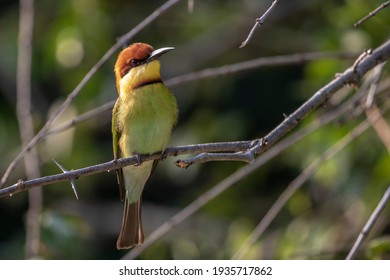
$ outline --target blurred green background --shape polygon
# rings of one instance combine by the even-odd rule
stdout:
[[[254,20],[268,8],[272,1],[239,0],[197,0],[191,13],[187,9],[187,1],[181,1],[136,35],[132,41],[146,42],[156,47],[175,46],[176,50],[161,58],[163,79],[167,80],[181,74],[262,57],[295,53],[343,51],[359,54],[365,49],[377,47],[389,38],[390,8],[384,10],[357,29],[352,25],[383,1],[347,0],[280,1],[262,27],[258,29],[247,47],[238,48],[254,24]],[[335,157],[325,163],[290,200],[245,257],[265,259],[343,259],[390,182],[390,161],[388,152],[373,129],[369,130]],[[316,91],[352,64],[353,60],[328,59],[296,65],[260,68],[198,81],[194,81],[171,87],[177,98],[180,110],[179,122],[173,133],[171,146],[210,142],[246,140],[264,136]],[[50,115],[62,102],[89,70],[116,41],[165,1],[88,0],[36,0],[35,4],[32,69],[32,111],[36,132],[42,127]],[[139,259],[230,259],[284,189],[305,167],[346,134],[365,117],[359,116],[327,125],[286,151],[216,198],[141,254]],[[46,259],[119,259],[126,253],[116,250],[115,243],[119,232],[123,209],[119,197],[115,173],[111,172],[80,178],[76,181],[80,200],[76,200],[68,182],[43,187],[44,200],[41,227],[40,257]],[[175,158],[168,158],[160,164],[145,188],[143,199],[143,220],[146,238],[155,229],[203,193],[244,165],[243,163],[217,162],[192,166],[185,171],[174,166]],[[68,169],[75,169],[112,160],[111,113],[108,111],[63,133],[49,137],[38,145],[42,175],[49,175],[61,172],[51,159],[55,159]],[[0,5],[0,168],[2,175],[11,161],[20,150],[20,137],[16,115],[16,73],[19,2],[3,0]],[[25,226],[28,197],[26,192],[0,199],[0,259],[24,259]],[[113,68],[118,51],[92,78],[55,125],[117,98]],[[368,259],[389,258],[390,236],[389,207],[387,207],[357,257]],[[22,162],[9,178],[7,186],[26,178]],[[300,128],[307,125],[333,106],[327,106],[315,112],[301,123]],[[389,69],[385,66],[382,78],[388,77]]]

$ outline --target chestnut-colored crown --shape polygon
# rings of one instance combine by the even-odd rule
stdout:
[[[146,61],[154,50],[153,47],[145,43],[133,43],[119,54],[117,61],[115,65],[115,74],[121,78],[129,72],[131,68],[136,67]]]

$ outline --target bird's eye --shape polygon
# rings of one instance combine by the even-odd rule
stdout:
[[[132,67],[135,67],[140,65],[140,61],[136,59],[131,59],[130,63]]]

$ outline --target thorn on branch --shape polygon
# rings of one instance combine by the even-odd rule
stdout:
[[[74,193],[77,200],[79,200],[79,198],[77,192],[76,185],[73,177],[71,177],[70,180],[71,185]],[[53,161],[65,174],[69,172],[70,171],[66,169],[59,163],[53,158],[52,161],[53,159]]]

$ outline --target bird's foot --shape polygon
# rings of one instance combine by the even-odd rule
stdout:
[[[137,162],[133,165],[135,166],[140,166],[142,164],[141,157],[139,154],[133,154],[133,155],[135,158]]]

